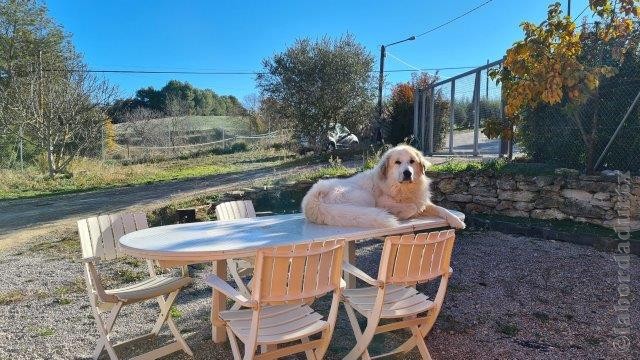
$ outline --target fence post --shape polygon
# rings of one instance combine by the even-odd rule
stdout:
[[[455,115],[455,81],[454,79],[451,83],[450,107],[450,120],[449,143],[449,153],[453,155],[453,141],[454,137]]]
[[[418,131],[419,109],[419,97],[421,93],[420,89],[416,88],[414,88],[414,92],[413,117],[413,133],[415,140],[415,141],[417,145],[419,140],[418,137]]]
[[[420,97],[421,115],[420,119],[421,131],[420,133],[421,135],[420,149],[425,153],[426,147],[426,110],[426,105],[427,89],[423,89]]]
[[[434,151],[434,131],[435,125],[434,127],[435,113],[434,115],[435,109],[435,87],[431,88],[430,98],[429,121],[429,155],[433,155]]]
[[[223,127],[222,132],[222,141],[223,149],[226,149],[225,134],[225,130]]]
[[[485,99],[488,100],[489,98],[489,66],[490,62],[488,58],[487,60],[486,75],[486,82],[485,95]]]
[[[476,72],[474,91],[474,135],[473,152],[473,156],[479,156],[478,145],[479,133],[480,111],[480,88],[481,72],[480,70]]]

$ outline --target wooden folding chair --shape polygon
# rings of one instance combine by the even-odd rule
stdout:
[[[99,261],[116,259],[119,255],[118,250],[118,239],[125,234],[148,227],[145,213],[104,215],[78,221],[78,231],[80,236],[86,283],[92,310],[100,337],[92,358],[97,359],[105,348],[111,360],[118,359],[114,348],[141,339],[158,335],[163,324],[167,324],[176,341],[157,349],[150,351],[134,359],[155,359],[182,349],[192,357],[192,351],[182,337],[171,317],[170,310],[181,288],[187,285],[192,281],[189,277],[179,277],[160,275],[156,275],[153,261],[147,260],[148,270],[150,275],[148,279],[116,289],[106,290],[103,286],[96,267]],[[121,343],[115,344],[111,339],[111,332],[116,319],[123,306],[156,298],[160,308],[160,313],[150,333]]]
[[[305,352],[307,359],[322,359],[328,347],[335,325],[341,294],[344,284],[341,278],[341,267],[344,245],[343,240],[280,247],[258,251],[256,261],[253,291],[249,299],[217,276],[211,274],[205,279],[211,286],[249,309],[222,311],[218,320],[224,322],[231,345],[234,359],[274,359],[301,352]],[[333,297],[330,310],[326,320],[309,306],[314,299],[333,291]],[[244,357],[241,356],[237,338],[244,343]],[[320,334],[320,338],[312,340],[308,337],[315,334]],[[277,348],[277,344],[289,343],[287,347]],[[258,345],[262,352],[256,356]]]
[[[234,201],[221,203],[215,207],[216,218],[219,220],[231,220],[245,218],[255,218],[256,214],[251,200],[243,200],[241,201]],[[241,259],[228,259],[227,264],[228,270],[239,290],[246,298],[250,297],[251,280],[245,285],[242,278],[253,273],[255,258],[243,258]],[[236,310],[240,308],[240,303],[235,303],[232,309]]]
[[[450,262],[455,236],[454,229],[445,231],[387,237],[384,243],[377,281],[351,264],[343,263],[343,269],[372,286],[363,288],[348,289],[343,292],[343,302],[357,341],[356,345],[344,359],[372,359],[367,349],[374,335],[404,328],[410,329],[412,337],[397,348],[387,353],[372,357],[377,358],[399,353],[405,353],[417,346],[423,359],[431,359],[425,343],[424,338],[432,328],[441,309],[446,291],[449,277],[452,273]],[[440,277],[440,283],[435,297],[432,301],[426,296],[415,289],[416,284],[430,281]],[[368,318],[366,327],[363,332],[358,323],[355,311]],[[379,326],[380,319],[389,319],[396,320]]]

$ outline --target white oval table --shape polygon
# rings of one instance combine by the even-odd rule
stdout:
[[[347,240],[345,254],[352,263],[355,259],[355,248],[353,241],[414,232],[448,226],[444,219],[436,217],[424,217],[399,222],[399,226],[387,228],[340,227],[314,224],[307,221],[302,214],[288,214],[223,221],[214,221],[154,227],[133,232],[119,238],[119,246],[122,252],[131,256],[147,259],[157,260],[164,266],[173,266],[191,263],[214,262],[213,270],[219,277],[226,278],[226,262],[222,260],[252,256],[260,249],[278,246],[321,241],[338,238]],[[212,340],[217,343],[227,340],[224,327],[216,323],[219,311],[225,309],[226,300],[223,294],[213,290],[212,297]],[[355,286],[355,279],[351,277],[345,279],[348,287]],[[450,211],[464,221],[465,216],[462,212]]]

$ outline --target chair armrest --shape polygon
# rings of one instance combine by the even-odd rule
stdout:
[[[246,307],[254,307],[255,302],[248,299],[237,290],[217,276],[212,274],[210,274],[205,277],[204,281],[214,289],[224,294],[228,297]]]
[[[353,265],[345,261],[342,265],[343,265],[343,271],[355,276],[368,284],[372,286],[381,287],[384,283],[378,280],[374,279]]]

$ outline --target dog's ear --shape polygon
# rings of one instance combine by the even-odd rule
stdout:
[[[378,166],[378,175],[382,181],[387,179],[387,174],[388,166],[389,156],[388,152],[385,152],[382,157]]]
[[[422,173],[424,173],[427,169],[431,167],[432,165],[426,158],[422,153],[420,150],[414,149],[415,155],[417,158],[419,163],[422,168]]]

